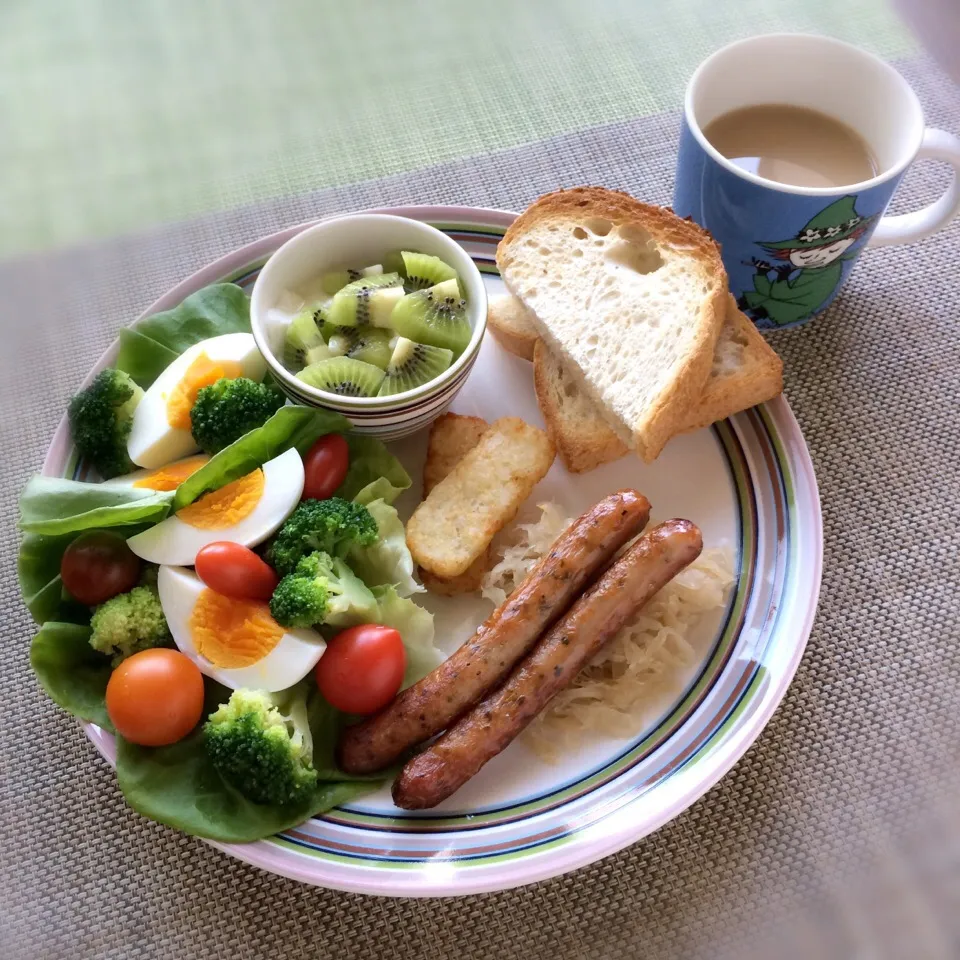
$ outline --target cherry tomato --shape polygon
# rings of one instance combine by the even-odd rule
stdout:
[[[325,499],[331,497],[343,482],[347,472],[349,463],[349,452],[347,443],[343,435],[334,433],[321,437],[311,448],[304,459],[305,479],[303,499]]]
[[[130,742],[146,746],[161,746],[175,743],[183,738],[197,725],[203,712],[204,688],[202,674],[195,664],[179,651],[163,648],[153,648],[136,653],[120,663],[110,676],[106,691],[106,710],[118,733]]]
[[[130,549],[123,537],[107,531],[92,531],[77,537],[66,549],[61,560],[61,576],[64,586],[71,596],[81,603],[90,606],[97,605],[136,586],[141,573],[141,561]]]
[[[216,592],[231,598],[268,601],[279,582],[277,575],[269,565],[250,549],[237,543],[226,541],[218,541],[205,546],[196,554],[195,569],[198,576],[206,585]]]
[[[331,705],[346,712],[358,714],[371,714],[385,707],[399,691],[406,666],[406,655],[400,634],[396,629],[376,624],[364,624],[347,629],[333,636],[315,669],[316,682],[320,691]]]

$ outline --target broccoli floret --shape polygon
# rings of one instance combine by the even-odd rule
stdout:
[[[370,546],[378,541],[378,529],[376,521],[365,506],[336,497],[323,500],[303,500],[283,525],[267,549],[266,559],[281,576],[292,573],[301,559],[307,554],[318,551],[334,556],[343,557],[352,546]]]
[[[260,691],[243,689],[235,690],[226,704],[220,706],[209,718],[203,728],[205,748],[214,766],[223,778],[252,802],[282,805],[301,802],[309,796],[317,781],[317,773],[312,765],[313,744],[308,722],[304,687],[299,687],[277,696]]]
[[[285,402],[285,396],[274,386],[239,377],[233,379],[224,377],[211,385],[200,389],[191,412],[191,423],[193,437],[202,450],[210,454],[215,454],[231,444],[246,433],[263,425]]]
[[[271,613],[279,624],[289,627],[309,627],[323,622],[341,625],[345,618],[358,622],[375,611],[376,599],[372,593],[343,560],[317,551],[301,559],[293,572],[282,579],[275,590],[270,602]]]
[[[135,587],[128,592],[120,594],[97,606],[92,617],[90,644],[97,651],[112,656],[113,666],[140,650],[169,644],[173,640],[162,609],[157,588],[147,579],[146,583]]]
[[[89,461],[105,480],[132,471],[134,467],[127,453],[127,441],[131,430],[133,414],[143,395],[143,390],[124,372],[111,368],[101,372],[88,387],[73,398],[67,411],[74,443],[80,456]]]

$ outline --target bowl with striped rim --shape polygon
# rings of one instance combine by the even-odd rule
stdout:
[[[479,270],[460,245],[429,224],[405,217],[383,214],[356,214],[329,219],[308,227],[290,238],[269,257],[255,282],[251,297],[251,326],[257,345],[281,388],[294,403],[336,411],[347,418],[355,431],[388,440],[401,438],[422,429],[448,408],[466,381],[477,359],[486,325],[487,294]],[[467,347],[443,374],[420,386],[388,397],[348,397],[315,388],[298,379],[280,361],[284,333],[285,301],[291,293],[315,285],[323,274],[343,267],[381,262],[390,252],[412,250],[439,257],[457,271],[472,333]]]

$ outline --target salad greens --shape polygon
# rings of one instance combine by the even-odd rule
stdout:
[[[409,599],[401,597],[392,586],[373,587],[372,591],[378,602],[377,612],[372,622],[395,628],[401,635],[407,658],[407,664],[401,689],[406,688],[431,672],[444,659],[434,644],[434,624],[433,615]]]
[[[391,504],[400,494],[411,486],[411,479],[397,458],[389,452],[383,443],[377,438],[351,433],[346,436],[349,452],[349,464],[346,478],[334,495],[364,503],[377,499],[382,499]],[[371,487],[361,498],[361,492]]]
[[[333,752],[335,740],[323,725],[330,719],[330,707],[314,707],[312,701],[307,708],[313,742],[313,762],[319,778],[315,788],[300,802],[288,804],[254,803],[225,781],[212,764],[205,748],[202,724],[182,741],[165,747],[149,748],[134,745],[117,736],[117,782],[128,803],[142,815],[193,835],[224,842],[249,842],[294,827],[310,817],[376,788],[380,781],[350,779],[336,769]],[[207,679],[204,718],[229,700],[232,691]],[[323,699],[315,692],[310,701]]]
[[[105,692],[112,669],[109,659],[93,650],[89,644],[90,628],[82,625],[52,621],[44,624],[30,645],[30,659],[32,667],[42,687],[52,700],[73,716],[95,723],[108,730],[113,729],[106,711]]]
[[[393,585],[402,598],[424,590],[413,577],[414,563],[406,542],[405,528],[395,508],[380,498],[366,505],[377,524],[378,540],[370,546],[353,545],[345,557],[356,574],[371,587]]]
[[[65,598],[60,576],[60,562],[64,551],[78,534],[72,533],[57,537],[28,534],[23,537],[18,556],[18,577],[21,594],[30,613],[38,624],[53,621],[72,620],[76,618],[69,614],[69,608],[75,605]],[[86,616],[89,621],[89,613],[84,606],[80,611],[86,611]]]
[[[296,447],[303,455],[318,438],[329,433],[346,431],[350,424],[341,415],[328,411],[297,406],[286,406],[277,411],[264,425],[249,432],[217,454],[178,487],[173,498],[173,510],[177,511],[193,502],[205,493],[219,488],[243,476],[292,447]]]
[[[98,484],[35,475],[28,483],[20,499],[20,517],[19,526],[25,533],[58,536],[85,531],[101,527],[113,527],[137,523],[157,524],[168,515],[173,499],[173,492],[160,492],[147,489],[117,486],[107,483]]]
[[[171,363],[179,356],[177,352],[155,341],[132,328],[122,328],[118,333],[119,351],[116,363],[116,368],[127,373],[136,383],[144,389],[148,388]]]
[[[131,329],[179,356],[190,347],[204,340],[231,333],[250,332],[249,298],[238,285],[227,283],[208,286],[187,297],[176,307],[140,320]]]
[[[30,662],[42,688],[66,712],[112,731],[104,699],[112,669],[111,656],[92,647],[91,609],[70,598],[61,583],[60,562],[66,549],[80,533],[105,528],[128,537],[151,527],[208,492],[230,483],[293,447],[304,455],[318,438],[334,431],[346,434],[350,457],[347,475],[336,496],[366,508],[376,527],[377,541],[351,547],[341,564],[354,585],[352,595],[365,597],[362,620],[394,627],[401,633],[407,656],[404,687],[423,676],[438,663],[432,616],[407,598],[418,589],[402,523],[392,503],[412,482],[400,463],[377,438],[349,434],[349,422],[337,413],[296,406],[282,406],[263,424],[226,446],[172,492],[37,476],[29,481],[20,500],[20,529],[24,532],[18,559],[18,583],[30,614],[41,626],[30,646]],[[346,717],[327,703],[311,683],[305,708],[313,744],[312,761],[318,782],[294,803],[253,803],[221,777],[203,741],[203,722],[231,697],[231,690],[204,676],[205,702],[202,720],[191,734],[173,745],[156,748],[137,746],[117,736],[117,780],[129,804],[144,815],[190,834],[225,842],[249,842],[292,827],[310,817],[377,787],[384,776],[352,778],[336,768],[334,748]],[[249,301],[239,286],[219,283],[189,296],[178,307],[145,319],[120,332],[117,368],[145,390],[187,348],[210,337],[250,330]],[[101,605],[101,631],[110,613],[111,639],[126,627],[133,590],[112,607]],[[359,612],[343,611],[343,623],[356,623]]]

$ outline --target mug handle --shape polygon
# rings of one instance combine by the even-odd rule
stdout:
[[[960,210],[960,139],[947,132],[933,128],[926,128],[916,159],[933,159],[948,162],[955,168],[949,185],[941,197],[931,204],[911,213],[894,216],[883,216],[867,244],[874,247],[912,242],[928,237],[947,225]]]

